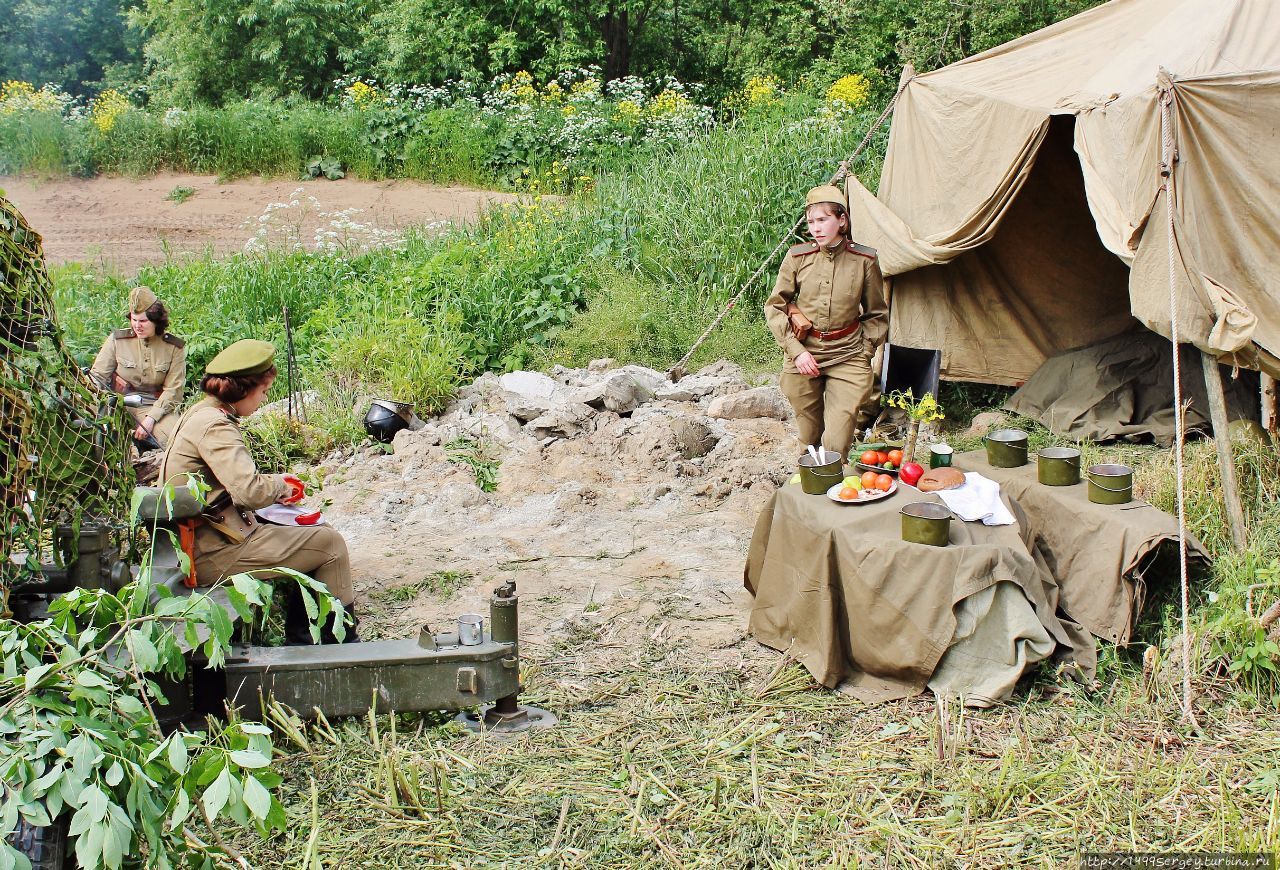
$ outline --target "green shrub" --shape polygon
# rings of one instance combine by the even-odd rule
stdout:
[[[439,109],[427,113],[405,147],[404,174],[409,177],[442,183],[484,184],[491,179],[486,169],[490,144],[485,129],[477,125],[467,113],[459,109]]]

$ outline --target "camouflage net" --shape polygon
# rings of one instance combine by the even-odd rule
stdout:
[[[14,206],[0,194],[0,556],[0,615],[8,615],[8,592],[14,586],[39,577],[41,560],[61,564],[75,555],[53,545],[56,528],[69,527],[72,533],[58,537],[73,542],[83,519],[119,524],[125,520],[134,476],[128,459],[130,422],[125,411],[95,388],[70,355],[56,321],[51,284],[44,262],[40,235],[32,230]]]

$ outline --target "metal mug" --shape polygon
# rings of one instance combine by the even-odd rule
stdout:
[[[483,617],[478,614],[464,614],[458,617],[458,637],[460,645],[465,646],[480,645],[483,641]]]
[[[953,450],[948,444],[934,444],[929,446],[930,456],[929,465],[931,469],[936,469],[942,467],[950,467],[952,463],[952,458]]]

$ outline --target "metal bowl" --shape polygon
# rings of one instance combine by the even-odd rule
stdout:
[[[412,414],[412,404],[376,399],[372,402],[364,418],[364,427],[369,436],[380,443],[391,443],[397,433],[409,427]]]

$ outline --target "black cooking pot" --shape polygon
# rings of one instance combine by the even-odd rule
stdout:
[[[408,428],[412,413],[412,405],[380,399],[374,399],[371,404],[364,418],[365,429],[371,438],[381,443],[392,443],[396,433]]]

